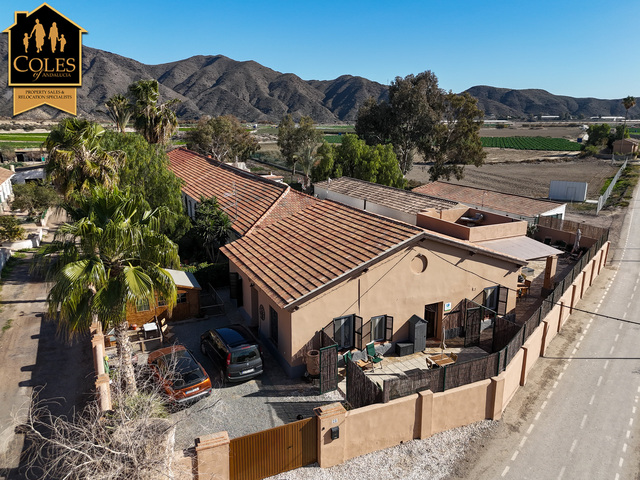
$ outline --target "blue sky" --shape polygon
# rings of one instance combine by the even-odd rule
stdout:
[[[165,63],[198,55],[224,55],[238,61],[253,60],[276,71],[294,73],[304,79],[333,79],[344,74],[356,75],[387,84],[396,77],[431,70],[438,76],[442,88],[459,92],[478,84],[512,89],[537,88],[559,95],[613,99],[632,95],[640,97],[640,64],[635,35],[640,4],[636,0],[598,1],[501,1],[428,0],[416,1],[290,1],[218,0],[181,2],[135,0],[85,1],[52,0],[47,3],[86,29],[84,45],[109,51],[149,64]],[[14,11],[32,11],[43,2],[5,0],[0,7],[0,25],[4,29],[13,23]]]

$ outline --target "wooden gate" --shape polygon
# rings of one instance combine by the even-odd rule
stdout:
[[[292,423],[230,440],[229,446],[230,480],[258,480],[313,463],[317,461],[317,418],[313,417]]]
[[[336,390],[338,386],[338,344],[320,348],[320,394]]]

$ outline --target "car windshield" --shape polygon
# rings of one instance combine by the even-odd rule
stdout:
[[[199,383],[205,379],[205,374],[197,363],[188,351],[182,350],[174,353],[165,355],[158,363],[164,372],[176,372],[168,379],[172,381],[174,389],[182,389]]]
[[[243,363],[251,361],[259,357],[259,352],[257,346],[249,346],[240,350],[239,350],[232,353],[231,362],[234,363]]]

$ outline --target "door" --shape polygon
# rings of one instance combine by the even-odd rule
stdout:
[[[436,335],[436,328],[438,309],[439,303],[434,303],[425,306],[425,312],[423,317],[427,322],[427,338],[434,338]]]

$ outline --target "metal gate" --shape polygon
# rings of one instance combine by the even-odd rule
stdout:
[[[248,435],[231,440],[229,446],[230,480],[258,480],[297,468],[311,464],[317,461],[317,418],[313,417],[282,426]]]
[[[471,307],[467,306],[465,317],[465,332],[464,347],[478,346],[480,343],[481,325],[484,315],[485,308],[481,306],[477,306]]]
[[[320,349],[320,394],[336,390],[338,386],[338,345],[334,344]]]

